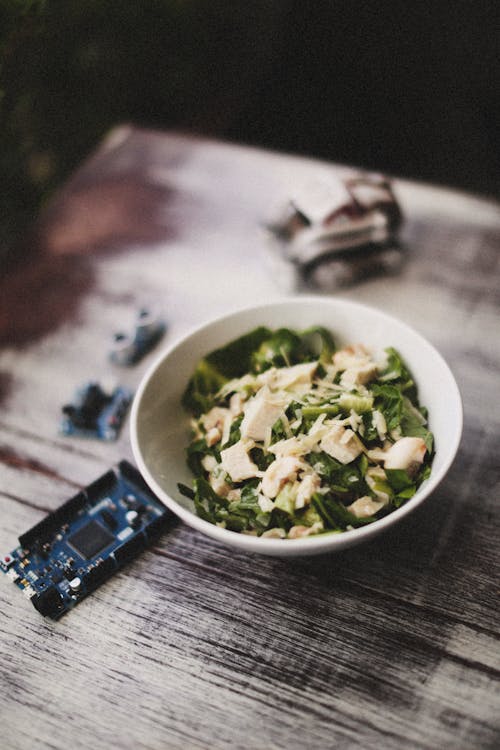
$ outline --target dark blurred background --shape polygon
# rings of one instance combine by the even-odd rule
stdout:
[[[173,128],[361,166],[495,196],[499,196],[499,45],[500,3],[483,1],[385,2],[258,0],[247,2],[215,0],[147,0],[110,3],[104,0],[0,0],[1,101],[0,105],[1,239],[4,251],[37,214],[41,206],[114,124],[128,122],[155,128]]]

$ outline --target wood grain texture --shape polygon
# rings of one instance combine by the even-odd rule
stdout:
[[[458,193],[399,181],[395,185],[406,215],[404,229],[405,261],[398,274],[371,278],[335,293],[382,307],[416,327],[440,349],[455,372],[464,400],[465,430],[458,456],[446,479],[425,505],[379,539],[340,554],[300,560],[267,559],[236,552],[178,524],[152,548],[58,622],[45,621],[7,580],[0,581],[0,745],[15,750],[34,748],[247,749],[351,748],[484,750],[500,745],[500,670],[498,600],[500,530],[498,452],[500,421],[497,393],[500,352],[498,332],[500,219],[497,205]],[[280,202],[292,182],[325,167],[317,162],[173,135],[123,129],[114,133],[61,193],[39,225],[36,258],[50,260],[67,253],[86,268],[67,315],[55,309],[41,282],[32,287],[20,321],[0,316],[5,345],[0,354],[0,549],[6,552],[16,545],[17,536],[119,459],[132,457],[126,427],[116,444],[62,438],[57,431],[60,406],[85,379],[111,375],[134,388],[155,354],[127,372],[109,365],[106,352],[114,330],[130,324],[136,304],[157,303],[169,322],[166,344],[209,317],[247,303],[284,294],[290,281],[272,274],[260,226]],[[138,185],[146,222],[154,222],[154,237],[137,228],[117,235],[118,209],[104,211],[86,236],[81,206],[82,191],[97,211],[107,192],[102,186],[126,184],[128,206]],[[44,326],[26,329],[27,307],[43,316]]]

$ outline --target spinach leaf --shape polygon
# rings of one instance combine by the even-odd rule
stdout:
[[[239,441],[241,437],[240,427],[243,420],[243,415],[241,415],[235,419],[231,425],[228,439],[222,447],[226,449]]]
[[[417,476],[417,483],[419,486],[422,482],[430,477],[432,470],[430,463],[424,463],[421,468]]]
[[[425,416],[420,410],[415,407],[406,399],[404,399],[401,421],[401,428],[403,436],[419,437],[424,440],[428,453],[431,454],[433,450],[433,435],[423,423]],[[418,411],[422,415],[419,419]]]
[[[387,365],[384,371],[379,375],[378,380],[381,382],[389,382],[398,381],[407,382],[412,380],[411,375],[401,356],[397,350],[392,347],[387,347],[385,351],[387,355]]]
[[[262,448],[256,447],[251,449],[249,453],[250,457],[254,463],[258,466],[259,470],[265,471],[268,467],[275,459],[275,457],[272,453],[264,451]]]
[[[236,378],[240,377],[250,371],[254,353],[257,351],[264,341],[268,340],[272,333],[267,327],[259,327],[246,334],[234,340],[228,344],[210,353],[205,359],[223,375],[226,379]]]
[[[258,494],[257,490],[258,480],[254,480],[251,484],[247,484],[242,488],[240,501],[238,501],[241,508],[245,508],[249,509],[260,510],[258,503]]]
[[[217,519],[216,513],[221,506],[227,505],[227,501],[216,493],[207,481],[203,478],[199,478],[194,481],[194,502],[196,511],[199,516],[205,520],[215,523]]]
[[[367,494],[369,490],[363,477],[366,470],[365,462],[366,458],[362,455],[354,462],[347,464],[343,464],[338,461],[324,452],[309,454],[306,458],[320,476],[326,479],[333,492],[346,500]]]
[[[403,397],[401,391],[397,386],[385,384],[381,385],[375,383],[372,387],[372,392],[375,398],[374,403],[375,408],[382,412],[386,422],[387,428],[389,431],[399,426],[401,419],[403,407]]]
[[[303,406],[302,409],[302,416],[307,419],[311,418],[311,426],[317,417],[324,413],[329,418],[336,416],[340,413],[341,410],[339,404],[324,403],[326,404]]]
[[[189,381],[182,397],[182,405],[195,416],[199,416],[210,409],[213,405],[213,397],[227,380],[214,366],[209,363],[207,359],[202,359],[197,365],[194,373]]]
[[[187,463],[190,469],[195,476],[203,476],[205,473],[201,462],[204,456],[208,454],[213,454],[212,450],[208,448],[205,438],[202,438],[193,442],[188,446],[186,451],[187,455]]]
[[[334,350],[333,339],[327,330],[321,327],[312,328],[300,334],[285,328],[272,331],[266,327],[261,326],[218,349],[211,352],[199,361],[182,397],[182,405],[195,416],[199,416],[210,409],[214,404],[214,397],[220,389],[228,380],[240,377],[250,371],[259,373],[273,366],[283,367],[318,358],[323,361],[329,361]]]
[[[227,529],[238,532],[241,532],[249,529],[248,519],[245,515],[227,511],[228,510],[222,510],[217,513],[217,521],[224,521]]]
[[[272,443],[274,443],[287,438],[287,434],[281,418],[279,418],[272,427]]]
[[[296,510],[294,514],[294,523],[297,525],[311,526],[318,522],[324,521],[313,505],[309,505],[302,509]]]
[[[281,328],[272,333],[262,342],[257,350],[253,354],[251,359],[252,363],[252,368],[255,372],[260,373],[272,367],[283,367],[292,365],[302,361],[301,353],[302,355],[301,338],[297,333],[285,328]]]
[[[344,530],[349,526],[355,527],[364,525],[375,520],[374,516],[367,518],[359,518],[353,514],[340,502],[331,495],[323,495],[315,493],[312,499],[312,504],[323,520],[327,528]]]
[[[186,485],[182,483],[178,483],[177,485],[179,493],[191,500],[195,500],[195,494],[193,490],[189,487]]]
[[[397,508],[401,506],[404,502],[415,494],[417,487],[417,483],[405,470],[397,469],[386,469],[385,471],[387,479],[387,482],[394,492],[394,495],[391,499],[393,506]]]
[[[387,356],[387,366],[383,372],[378,376],[378,381],[382,383],[390,383],[399,387],[401,391],[414,401],[417,402],[417,388],[410,371],[399,353],[396,349],[390,347],[385,349]]]
[[[287,532],[294,524],[294,522],[290,515],[286,512],[275,506],[270,515],[269,528],[282,528]]]
[[[363,423],[364,429],[363,439],[365,444],[369,444],[374,443],[379,441],[378,431],[373,421],[372,412],[366,412],[361,415]]]
[[[321,326],[317,326],[304,330],[301,334],[302,344],[304,351],[305,358],[318,359],[320,363],[325,364],[331,363],[332,356],[335,350],[335,343],[329,331],[325,328]]]
[[[197,417],[208,410],[214,405],[214,396],[223,385],[229,380],[236,377],[240,377],[251,369],[252,356],[265,339],[269,338],[271,331],[264,327],[258,327],[249,333],[212,352],[199,361],[182,397],[182,405]]]
[[[335,474],[342,465],[335,459],[324,452],[320,451],[318,452],[314,452],[305,457],[306,459],[320,476],[324,477],[330,482]]]
[[[389,484],[396,494],[414,485],[414,481],[404,469],[385,469],[385,473]]]

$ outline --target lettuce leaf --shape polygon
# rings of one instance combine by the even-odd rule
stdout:
[[[385,473],[389,484],[396,494],[414,485],[414,481],[404,469],[386,469]]]
[[[305,355],[313,359],[318,359],[321,364],[326,364],[330,363],[335,349],[335,345],[334,340],[330,333],[326,328],[320,326],[316,326],[305,330],[300,334]]]
[[[375,398],[374,403],[374,407],[383,413],[387,427],[389,431],[399,426],[403,410],[403,396],[400,389],[394,385],[384,384],[380,385],[375,383],[372,387],[372,392]]]
[[[321,517],[327,529],[334,530],[346,530],[347,526],[358,527],[375,521],[375,516],[364,518],[359,518],[349,511],[341,502],[337,500],[331,495],[322,495],[319,493],[314,493],[312,500],[313,506]]]
[[[411,403],[409,404],[403,403],[402,414],[400,424],[403,436],[419,437],[424,440],[428,453],[431,454],[433,450],[434,439],[432,434],[423,422],[424,416],[418,417],[417,410]]]
[[[198,364],[186,388],[182,397],[182,406],[195,416],[199,416],[204,413],[210,410],[213,404],[213,397],[227,380],[207,359],[202,359]]]
[[[302,342],[300,337],[297,333],[285,328],[281,328],[274,332],[262,342],[260,346],[252,356],[252,370],[258,373],[260,373],[272,367],[284,367],[299,363],[302,359]]]
[[[266,327],[260,326],[224,346],[211,352],[199,361],[182,397],[182,405],[195,416],[199,416],[210,409],[215,403],[214,398],[222,386],[231,379],[241,377],[248,372],[259,373],[273,367],[283,367],[317,359],[326,362],[330,360],[335,347],[332,337],[324,327],[314,327],[299,333],[283,327],[274,331]]]
[[[391,382],[398,381],[406,383],[412,380],[411,375],[407,367],[398,351],[392,347],[385,348],[385,350],[387,357],[387,365],[383,372],[379,376],[378,380],[381,382]]]
[[[364,475],[366,472],[366,458],[363,454],[355,461],[348,464],[343,464],[338,461],[324,452],[310,453],[306,459],[320,476],[325,480],[331,488],[333,493],[341,496],[343,500],[348,500],[368,493],[369,489],[364,479]]]
[[[214,398],[218,391],[228,380],[242,376],[251,369],[251,363],[254,353],[271,334],[270,329],[263,327],[258,327],[249,333],[212,352],[199,361],[182,397],[182,405],[195,416],[199,416],[210,409],[214,404]]]
[[[217,521],[216,511],[221,506],[227,505],[227,501],[216,493],[207,481],[203,478],[199,478],[194,481],[194,503],[197,514],[203,519],[213,523]]]

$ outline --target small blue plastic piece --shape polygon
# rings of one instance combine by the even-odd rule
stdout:
[[[165,323],[154,315],[146,308],[142,308],[138,313],[135,331],[130,335],[123,333],[116,333],[114,337],[114,345],[109,355],[112,362],[122,366],[132,366],[142,359],[149,351],[153,349],[165,333],[166,327]]]
[[[130,390],[123,387],[117,387],[110,393],[106,393],[96,381],[91,381],[77,391],[74,402],[61,407],[64,415],[60,424],[60,432],[65,435],[92,438],[107,441],[113,441],[117,439],[128,410],[133,394]]]

